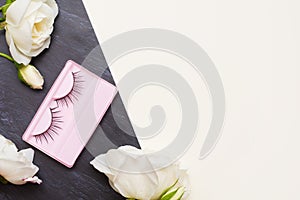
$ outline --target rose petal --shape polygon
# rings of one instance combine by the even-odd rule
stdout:
[[[28,18],[28,17],[32,15],[36,15],[36,13],[40,8],[43,5],[41,1],[31,1],[28,7],[27,8],[26,12],[23,17],[23,20]]]
[[[34,153],[33,149],[29,148],[30,149],[25,149],[18,152],[21,154],[26,158],[28,162],[33,162],[34,154]]]
[[[26,183],[25,179],[30,178],[31,178],[36,174],[39,169],[39,168],[32,163],[34,151],[32,149],[28,149],[24,150],[18,152],[18,151],[15,145],[9,140],[0,135],[0,175],[5,178],[9,182],[17,185],[21,185]]]
[[[27,182],[35,183],[39,184],[43,183],[41,182],[43,181],[36,176],[33,176],[35,177],[25,179],[24,181]]]
[[[100,155],[98,156],[93,160],[89,163],[92,165],[99,171],[101,171],[103,173],[113,175],[113,174],[107,165],[105,159],[105,155]]]
[[[12,3],[7,10],[6,15],[6,23],[11,25],[15,25],[15,26],[19,25],[24,16],[26,12],[28,7],[29,7],[31,1],[29,0],[18,0],[14,2],[13,1],[13,5]],[[17,11],[19,12],[16,12]]]
[[[49,48],[51,40],[50,36],[49,38],[47,38],[41,46],[37,46],[36,44],[34,45],[33,46],[30,52],[27,53],[28,56],[34,57],[40,54],[45,48]]]
[[[46,2],[45,0],[46,4],[50,6],[53,11],[53,13],[54,19],[58,14],[58,7],[56,2],[54,1],[56,0],[46,0]]]
[[[6,39],[9,45],[9,49],[12,56],[16,62],[21,64],[28,65],[30,63],[31,59],[31,57],[25,55],[20,51],[17,49],[11,36],[9,32],[7,30],[6,33]]]
[[[9,25],[6,28],[6,33],[10,33],[12,40],[10,41],[16,44],[14,45],[18,44],[17,49],[24,54],[25,54],[31,50],[32,46],[32,36],[31,38],[32,33],[31,32],[32,26],[30,23],[27,22],[23,23],[18,27],[13,27]],[[17,43],[15,42],[18,41]]]

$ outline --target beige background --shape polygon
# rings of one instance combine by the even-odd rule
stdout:
[[[202,80],[186,64],[176,57],[153,51],[145,51],[131,54],[119,60],[111,66],[112,73],[117,82],[128,72],[141,64],[154,63],[164,64],[172,67],[183,75],[193,87],[199,103],[199,111],[201,119],[197,138],[182,160],[183,165],[189,168],[193,190],[191,196],[191,200],[267,200],[300,199],[299,187],[300,183],[300,133],[299,101],[300,70],[299,66],[300,2],[296,0],[226,0],[190,0],[186,1],[172,0],[154,0],[150,1],[140,0],[121,1],[111,0],[83,0],[86,6],[99,40],[103,42],[120,33],[140,28],[161,28],[176,31],[185,35],[197,42],[205,50],[215,63],[224,83],[227,100],[227,108],[226,119],[222,137],[213,153],[203,161],[197,159],[210,122],[211,113],[209,96]],[[180,125],[180,108],[174,96],[161,88],[152,86],[144,88],[133,96],[127,108],[132,122],[144,127],[151,122],[146,114],[153,105],[160,104],[165,108],[168,120],[164,129],[158,136],[150,139],[139,139],[143,148],[159,149],[164,147],[172,137],[176,137],[176,131]]]

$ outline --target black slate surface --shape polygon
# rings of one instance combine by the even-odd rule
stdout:
[[[43,91],[33,91],[19,82],[14,65],[5,59],[0,58],[0,133],[15,143],[19,149],[22,149],[31,147],[21,139],[24,132],[51,86],[60,72],[67,60],[71,59],[80,64],[83,62],[86,57],[98,44],[97,40],[81,0],[57,0],[60,10],[60,14],[56,20],[50,49],[46,50],[39,56],[33,59],[31,63],[39,68],[40,72],[44,75],[46,82]],[[43,184],[39,185],[29,184],[22,186],[17,186],[10,184],[4,185],[0,185],[0,200],[45,199],[49,200],[54,199],[94,199],[113,200],[124,199],[114,192],[109,185],[106,176],[96,171],[89,163],[94,157],[85,149],[80,156],[72,169],[69,169],[39,151],[35,149],[35,157],[34,162],[40,169],[37,175],[43,180]],[[133,130],[121,100],[118,95],[113,103],[118,108],[113,117],[111,109],[110,108],[100,124],[105,133],[98,132],[93,136],[98,138],[98,140],[93,140],[93,144],[88,144],[94,152],[103,153],[113,146],[119,146],[127,144],[139,146],[136,138],[129,135],[134,135]],[[114,84],[114,82],[103,55],[100,48],[96,61],[92,64],[86,63],[85,67],[99,74],[102,70],[102,78]],[[8,53],[7,43],[6,45],[4,31],[0,31],[0,51]],[[116,121],[122,126],[122,130],[118,126]],[[5,1],[0,0],[0,4],[3,5]],[[127,133],[123,132],[124,128]]]

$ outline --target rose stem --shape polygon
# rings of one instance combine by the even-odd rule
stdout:
[[[15,63],[15,60],[10,56],[6,54],[0,52],[0,56],[5,58],[14,63]]]

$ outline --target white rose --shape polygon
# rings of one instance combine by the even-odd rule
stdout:
[[[187,174],[185,170],[181,170],[178,165],[174,164],[161,169],[155,169],[154,165],[159,167],[159,163],[162,157],[153,159],[150,160],[145,152],[134,147],[128,146],[123,146],[116,150],[110,150],[107,154],[103,154],[96,157],[91,163],[96,169],[105,174],[109,178],[109,182],[112,188],[123,196],[129,199],[152,200],[158,200],[164,193],[166,197],[170,193],[173,198],[170,199],[183,199],[187,198],[187,187],[189,186]]]
[[[39,55],[44,49],[49,47],[50,43],[50,36],[53,30],[54,21],[58,13],[58,7],[55,0],[15,0],[9,7],[6,13],[6,38],[9,48],[11,54],[15,61],[21,64],[28,65],[30,62],[32,57]]]
[[[34,151],[31,149],[27,149],[19,151],[19,153],[14,143],[0,135],[0,176],[1,176],[11,183],[18,185],[24,184],[28,182],[36,183],[40,184],[41,180],[34,175],[38,172],[39,168],[32,163],[34,155]]]

